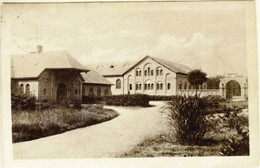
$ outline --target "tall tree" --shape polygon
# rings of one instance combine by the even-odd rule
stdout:
[[[188,73],[188,80],[190,84],[195,86],[195,90],[196,90],[195,96],[197,97],[197,91],[198,85],[202,85],[203,83],[207,81],[207,76],[206,78],[207,74],[206,73],[198,69],[191,71]]]

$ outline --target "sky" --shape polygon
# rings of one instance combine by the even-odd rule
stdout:
[[[246,22],[246,16],[243,8],[228,8],[224,5],[210,5],[209,8],[200,8],[198,3],[193,3],[190,5],[180,5],[176,3],[164,2],[166,3],[142,3],[100,3],[30,4],[7,4],[3,6],[2,13],[2,55],[21,54],[25,54],[34,51],[36,45],[42,45],[44,51],[66,50],[81,63],[88,66],[95,66],[99,64],[130,62],[138,60],[148,55],[169,60],[183,64],[193,68],[200,68],[210,76],[220,75],[230,73],[238,73],[243,75],[247,75]]]

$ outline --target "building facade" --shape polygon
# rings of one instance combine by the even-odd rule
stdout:
[[[100,88],[103,96],[106,93],[111,93],[110,89],[111,85],[103,76],[95,72],[94,71],[95,77],[93,77],[93,72],[87,68],[82,65],[69,54],[65,51],[47,52],[43,52],[39,51],[29,54],[12,56],[11,64],[11,70],[12,74],[11,79],[11,88],[13,92],[17,92],[21,93],[32,94],[40,101],[55,102],[60,102],[64,100],[81,100],[83,95],[87,94],[87,87]],[[94,79],[98,77],[98,80]]]
[[[148,56],[147,56],[142,59],[136,63],[131,66],[127,67],[116,67],[112,65],[107,68],[102,67],[97,69],[103,76],[113,84],[111,88],[112,94],[116,95],[121,94],[137,94],[160,95],[168,96],[172,95],[176,95],[179,91],[196,89],[189,84],[188,80],[187,75],[192,69],[186,66],[173,62],[169,61]],[[206,89],[206,84],[201,85],[203,86],[199,86],[200,89]]]

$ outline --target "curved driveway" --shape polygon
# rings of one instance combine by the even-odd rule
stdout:
[[[119,155],[132,149],[132,147],[136,145],[146,138],[151,138],[157,135],[162,134],[167,132],[167,127],[162,116],[161,117],[160,108],[165,104],[162,102],[150,102],[153,107],[144,108],[140,107],[129,107],[107,106],[104,107],[113,109],[119,113],[120,115],[112,120],[95,125],[70,131],[60,134],[43,138],[36,140],[13,144],[14,158],[16,159],[32,159],[55,158],[81,158],[114,157]]]

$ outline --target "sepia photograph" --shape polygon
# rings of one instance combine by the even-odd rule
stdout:
[[[172,159],[170,163],[174,163],[174,159],[199,159],[216,158],[226,163],[229,158],[239,158],[251,160],[239,166],[257,165],[255,157],[259,156],[256,146],[259,142],[257,65],[255,23],[255,1],[179,2],[174,1],[154,2],[116,2],[44,3],[3,3],[1,21],[1,51],[3,68],[1,77],[6,84],[2,84],[2,98],[6,111],[2,110],[3,122],[3,146],[8,147],[2,154],[12,168],[16,166],[10,161],[21,161],[54,159],[112,159],[116,161],[120,159]],[[221,161],[214,166],[220,167]]]

